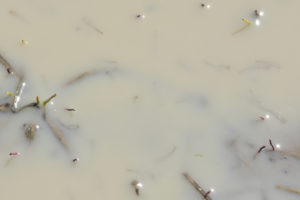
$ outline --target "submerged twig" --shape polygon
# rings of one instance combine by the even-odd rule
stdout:
[[[186,173],[183,173],[183,175],[190,183],[202,196],[205,200],[212,200],[209,195],[210,191],[206,192],[204,189],[200,187],[198,183],[191,177]]]
[[[75,130],[80,128],[81,127],[77,124],[69,124],[62,122],[64,121],[58,120],[56,121],[58,121],[60,125],[69,130]]]
[[[234,35],[241,32],[247,28],[250,27],[251,23],[252,25],[252,22],[244,18],[242,18],[242,21],[246,23],[246,25],[236,31],[231,34]]]
[[[49,118],[46,112],[46,106],[49,102],[50,101],[55,97],[56,97],[56,94],[53,94],[53,95],[44,101],[43,102],[42,110],[43,114],[43,118],[55,136],[65,148],[67,150],[69,150],[69,146],[65,139],[64,138],[62,133],[57,127],[53,121]],[[39,101],[38,99],[37,97],[37,101]]]
[[[85,17],[85,18],[82,19],[84,23],[96,32],[101,35],[103,35],[103,31],[102,31],[91,22],[91,20]]]
[[[97,71],[95,70],[91,70],[93,71],[87,71],[80,74],[69,80],[65,85],[67,86],[75,83],[76,82],[77,82],[88,76],[95,74]]]
[[[282,185],[277,185],[276,188],[282,190],[292,193],[294,193],[300,195],[300,190],[296,190],[291,188],[280,186]]]
[[[0,54],[0,62],[5,68],[8,74],[13,74],[17,76],[18,76],[15,70],[6,60],[7,59],[3,59],[5,58]]]
[[[51,130],[54,134],[55,136],[65,148],[65,149],[69,151],[69,149],[70,149],[68,144],[63,136],[62,132],[58,129],[54,122],[45,114],[44,113],[44,118],[47,124]]]
[[[161,162],[165,160],[174,154],[176,150],[176,146],[174,146],[170,152],[165,155],[162,156],[157,159],[158,162]]]

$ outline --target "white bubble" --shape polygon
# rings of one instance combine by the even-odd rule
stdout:
[[[260,26],[260,20],[258,19],[255,20],[255,25],[258,26]]]

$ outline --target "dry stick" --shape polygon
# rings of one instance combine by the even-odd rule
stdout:
[[[201,188],[197,182],[186,173],[183,173],[184,176],[192,185],[202,196],[205,200],[213,200],[209,197],[209,193],[205,191],[205,190]]]

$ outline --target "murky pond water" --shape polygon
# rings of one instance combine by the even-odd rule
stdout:
[[[4,61],[0,66],[0,159],[0,199],[13,200],[25,199],[64,200],[97,199],[142,199],[164,199],[263,200],[288,200],[299,199],[300,161],[299,131],[300,89],[300,63],[298,58],[300,27],[298,10],[300,2],[289,0],[205,1],[116,0],[60,1],[13,0],[1,3],[0,14],[1,33],[0,42],[0,54],[11,66],[14,74],[7,73]],[[20,112],[14,112],[13,99],[19,99],[17,108],[32,103]],[[20,94],[16,89],[22,76],[25,83]],[[202,194],[193,187],[193,179],[202,188]],[[132,186],[133,179],[138,181]]]

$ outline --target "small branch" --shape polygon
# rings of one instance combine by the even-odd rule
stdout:
[[[68,144],[63,136],[62,132],[58,129],[54,122],[50,119],[46,113],[46,109],[47,108],[43,107],[43,117],[45,121],[55,136],[65,148],[65,149],[69,151],[70,149]]]
[[[201,188],[197,182],[186,173],[183,173],[183,175],[190,183],[202,196],[205,200],[212,200],[209,195],[210,191],[206,192],[203,188]]]

